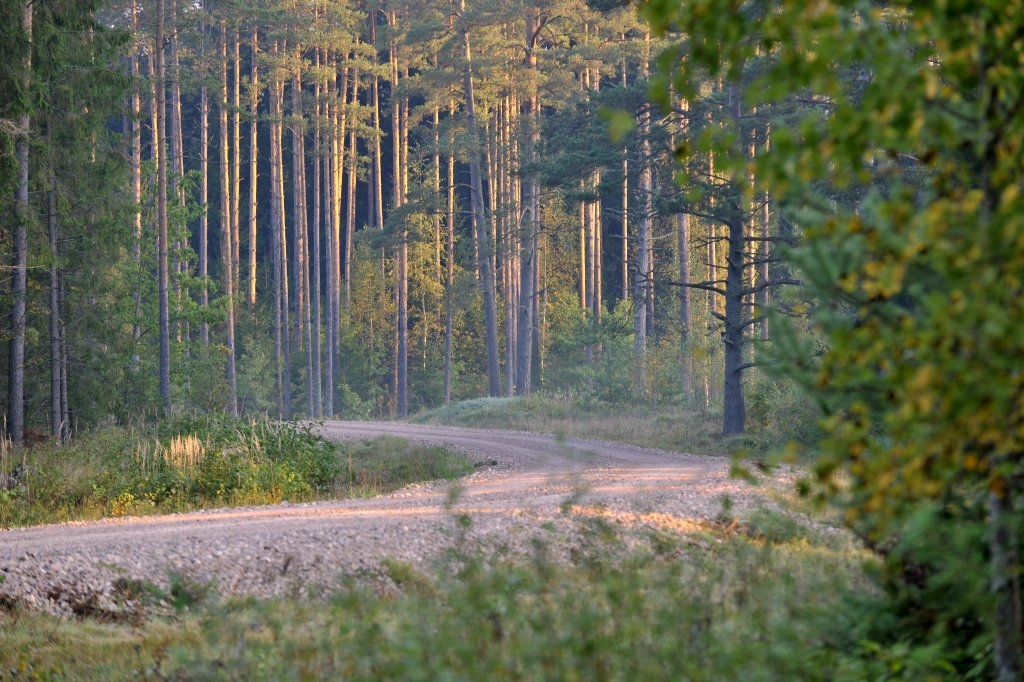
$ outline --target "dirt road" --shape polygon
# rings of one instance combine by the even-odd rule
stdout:
[[[466,452],[477,465],[477,471],[453,485],[445,482],[416,485],[376,498],[210,511],[0,531],[0,601],[65,614],[82,611],[121,613],[138,607],[120,586],[131,580],[145,580],[165,587],[172,572],[198,583],[211,583],[218,594],[297,595],[336,588],[345,578],[386,583],[380,567],[385,557],[427,568],[455,543],[470,544],[501,555],[529,553],[535,538],[558,550],[576,542],[581,519],[599,516],[627,527],[643,526],[683,532],[719,512],[722,495],[727,495],[741,508],[752,501],[752,490],[728,477],[728,460],[669,453],[605,442],[558,439],[548,435],[389,423],[331,421],[322,430],[331,439],[366,438],[389,434],[420,442],[441,443]],[[456,517],[472,519],[468,529]]]

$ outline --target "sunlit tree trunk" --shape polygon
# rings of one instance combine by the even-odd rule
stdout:
[[[446,160],[446,207],[445,216],[446,236],[445,259],[446,274],[445,283],[445,330],[443,370],[444,396],[445,404],[450,404],[452,399],[453,323],[453,299],[454,277],[456,209],[454,134],[452,130],[449,134],[449,150]],[[453,119],[455,108],[454,103],[449,103],[448,118]]]
[[[226,23],[221,21],[221,80],[220,103],[220,148],[221,236],[222,278],[226,303],[225,328],[226,376],[229,390],[227,410],[230,415],[238,416],[235,358],[235,317],[234,256],[236,252],[233,240],[236,235],[233,208],[236,195],[232,182],[229,154],[229,110],[230,104],[228,86],[228,37]]]
[[[274,268],[275,296],[275,358],[277,367],[279,406],[283,419],[290,419],[292,414],[291,397],[291,362],[290,339],[289,284],[287,236],[284,189],[283,112],[283,82],[275,75],[270,84],[271,154],[271,218]],[[280,55],[280,45],[276,40],[271,51],[275,61]]]
[[[165,113],[165,73],[163,49],[164,41],[164,0],[156,0],[157,25],[154,44],[155,95],[154,106],[154,155],[157,161],[157,242],[158,276],[159,338],[159,387],[162,403],[165,409],[171,408],[169,285],[167,192],[168,188],[167,149],[166,127],[164,123]]]
[[[346,167],[346,199],[345,242],[343,264],[344,274],[345,302],[347,310],[351,305],[353,241],[354,237],[356,213],[356,194],[358,178],[358,146],[357,127],[353,120],[349,137],[349,151]],[[358,105],[360,76],[358,69],[353,67],[350,106],[354,107]]]
[[[474,148],[469,154],[471,190],[471,217],[479,243],[480,276],[482,281],[488,382],[489,396],[501,396],[501,381],[498,351],[498,337],[495,292],[491,262],[493,247],[487,221],[482,183],[480,152]],[[479,144],[479,137],[474,98],[471,44],[469,26],[462,28],[462,35],[465,61],[463,82],[465,101],[467,130],[474,146]],[[460,0],[460,9],[465,12],[465,0]]]
[[[251,31],[250,43],[251,49],[250,95],[249,108],[250,121],[249,174],[248,276],[248,301],[251,308],[255,307],[257,300],[257,252],[258,230],[257,222],[258,200],[258,112],[260,92],[258,61],[259,54],[258,29],[254,26]]]
[[[230,177],[231,185],[230,204],[232,282],[239,293],[242,288],[240,239],[241,231],[240,217],[241,189],[241,120],[242,116],[241,97],[241,44],[239,30],[236,22],[233,33],[232,48],[231,134],[231,155]]]
[[[540,226],[540,185],[536,174],[531,174],[525,180],[524,205],[524,229],[521,242],[520,289],[516,345],[517,349],[516,395],[530,395],[532,389],[534,330],[537,320],[537,292],[536,288]],[[531,85],[524,106],[523,124],[526,131],[526,159],[531,165],[536,162],[540,140],[539,113],[539,95],[537,85]],[[543,22],[537,11],[529,10],[525,23],[525,67],[533,76],[530,82],[535,84],[538,65],[536,50]]]
[[[312,373],[310,379],[312,386],[313,417],[319,418],[323,416],[322,336],[323,320],[321,277],[322,265],[321,235],[323,223],[323,196],[322,192],[323,166],[327,159],[324,148],[321,119],[323,113],[322,90],[322,79],[318,74],[314,81],[313,179],[312,184],[313,199],[311,232],[312,236],[312,263],[311,284],[312,306]],[[314,64],[316,72],[320,73],[321,61],[320,49],[314,49]]]
[[[137,348],[142,335],[141,319],[142,315],[141,281],[142,275],[142,242],[143,238],[142,221],[142,113],[139,87],[140,71],[139,67],[138,24],[138,7],[133,0],[131,10],[133,45],[130,57],[130,69],[132,80],[132,88],[130,98],[130,121],[129,132],[131,143],[130,161],[131,167],[131,186],[133,209],[134,238],[132,252],[133,264],[136,270],[132,287],[134,310],[132,326],[132,339],[136,346],[133,352],[130,366],[133,371],[138,367],[140,359]]]
[[[306,363],[306,417],[313,419],[313,381],[312,340],[309,280],[308,228],[306,195],[304,123],[303,116],[300,67],[301,53],[295,52],[296,64],[292,78],[291,93],[291,107],[292,121],[291,134],[292,146],[293,210],[296,298],[296,321],[300,346],[305,356]]]
[[[638,395],[642,397],[647,394],[647,379],[646,364],[648,317],[648,301],[651,284],[650,244],[651,240],[651,223],[653,216],[653,188],[651,148],[650,136],[651,132],[651,113],[649,105],[645,105],[640,117],[639,130],[641,138],[641,168],[639,189],[642,205],[637,232],[636,255],[637,264],[634,288],[634,351],[636,366],[636,388]],[[650,36],[647,32],[644,41],[644,54],[641,61],[641,78],[646,80],[649,76]]]
[[[630,203],[629,165],[629,148],[623,150],[622,171],[623,176],[621,201],[622,205],[621,230],[621,295],[624,300],[629,296],[629,218]],[[628,77],[626,61],[622,61],[622,88],[628,87]]]
[[[200,96],[200,199],[198,259],[198,275],[201,281],[200,298],[200,306],[205,309],[209,303],[209,289],[208,285],[209,267],[208,259],[209,239],[209,167],[210,150],[209,137],[210,114],[209,89],[206,78],[201,79]],[[204,317],[200,326],[200,339],[204,347],[209,346],[209,325]],[[205,42],[207,30],[204,8],[204,19],[201,26],[201,54],[205,57]]]
[[[394,254],[395,264],[395,346],[393,372],[394,397],[397,416],[404,419],[408,414],[408,231],[404,223],[398,228],[397,243]],[[397,41],[394,33],[397,23],[397,13],[388,12],[387,21],[392,30],[389,40],[388,55],[392,93],[391,98],[392,178],[393,208],[397,209],[404,205],[406,196],[407,129],[407,101],[395,93],[401,74]]]

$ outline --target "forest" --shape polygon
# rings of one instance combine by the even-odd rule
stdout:
[[[402,419],[426,409],[483,396],[559,395],[589,406],[670,405],[713,415],[726,452],[749,427],[749,395],[757,390],[760,423],[808,423],[815,434],[784,450],[809,472],[801,492],[840,508],[846,525],[884,560],[895,638],[913,630],[947,654],[957,675],[1020,680],[1022,630],[1019,545],[1024,494],[1024,284],[1024,6],[1021,1],[673,0],[428,0],[1,0],[0,5],[0,296],[5,437],[15,446],[183,410],[290,419]]]
[[[10,435],[18,442],[25,429],[63,436],[104,419],[175,406],[314,418],[334,414],[396,417],[468,397],[526,395],[538,389],[607,400],[615,395],[678,401],[725,413],[725,434],[743,431],[742,379],[770,334],[765,310],[777,290],[782,307],[791,307],[779,285],[799,283],[777,256],[795,235],[762,192],[747,196],[717,176],[711,156],[695,163],[689,188],[674,182],[675,148],[720,117],[733,115],[728,84],[662,110],[647,101],[653,61],[675,37],[653,36],[631,8],[596,9],[579,2],[486,5],[151,1],[130,3],[45,3],[34,11],[33,55],[8,56],[31,70],[7,70],[8,92],[31,91],[32,103],[9,98],[4,118],[17,126],[19,105],[37,106],[29,149],[5,155],[5,195],[15,198],[11,213],[27,222],[5,225],[5,249],[26,264],[26,282],[14,277],[3,291],[11,314],[13,350],[5,356]],[[741,127],[751,156],[768,141],[769,116],[743,114]],[[14,170],[28,151],[28,188]],[[16,2],[4,26],[17,27]]]

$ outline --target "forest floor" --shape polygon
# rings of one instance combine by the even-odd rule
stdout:
[[[330,592],[355,579],[388,590],[395,586],[387,566],[402,564],[429,572],[453,557],[451,550],[481,552],[494,557],[527,557],[543,548],[545,557],[568,558],[599,529],[613,529],[625,547],[651,541],[658,533],[685,534],[722,522],[724,508],[732,518],[759,506],[773,506],[775,486],[755,487],[729,476],[729,458],[688,455],[613,443],[528,433],[392,423],[327,421],[321,431],[330,439],[368,439],[387,434],[417,442],[444,445],[468,454],[477,471],[457,481],[416,484],[387,495],[371,498],[233,509],[55,525],[0,531],[0,600],[8,607],[25,607],[62,615],[97,615],[113,619],[171,608],[165,600],[145,599],[147,585],[151,594],[172,595],[175,582],[208,587],[222,596],[297,597]]]

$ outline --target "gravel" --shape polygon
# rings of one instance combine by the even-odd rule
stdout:
[[[728,459],[679,454],[605,442],[556,438],[550,435],[391,423],[326,421],[321,429],[331,439],[366,438],[387,434],[425,443],[440,443],[467,453],[478,469],[460,481],[419,483],[376,498],[199,511],[191,513],[74,523],[0,531],[0,606],[37,609],[64,616],[92,614],[113,619],[137,617],[142,608],[139,580],[168,591],[172,582],[208,587],[218,595],[304,596],[333,591],[354,578],[385,590],[393,588],[382,561],[401,561],[423,570],[433,570],[452,548],[480,550],[496,556],[527,556],[540,539],[554,557],[569,557],[571,548],[581,541],[582,520],[600,517],[631,535],[631,530],[653,528],[672,533],[687,533],[720,513],[723,495],[729,497],[737,511],[757,503],[758,491],[728,476]],[[170,609],[170,605],[147,603],[147,610]]]

